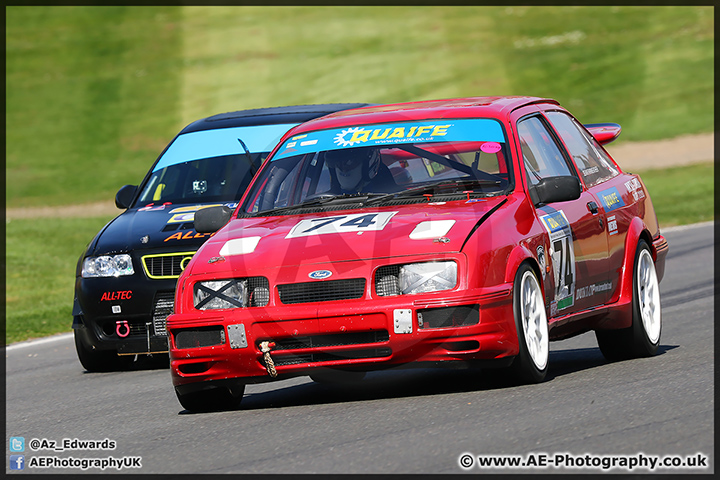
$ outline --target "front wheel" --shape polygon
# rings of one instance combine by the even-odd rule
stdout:
[[[74,339],[78,358],[83,367],[89,372],[105,372],[127,370],[131,368],[134,360],[134,356],[119,356],[116,352],[111,350],[105,351],[92,349],[92,347],[88,347],[83,341],[76,328],[74,331]]]
[[[522,264],[515,277],[513,298],[514,316],[519,346],[519,352],[511,366],[518,379],[526,383],[537,383],[543,381],[548,371],[549,347],[549,335],[547,317],[541,288],[534,270],[527,264]]]
[[[655,355],[659,345],[662,324],[659,286],[655,266],[649,246],[644,240],[640,240],[636,251],[633,276],[632,325],[628,328],[616,330],[596,330],[596,337],[601,351],[607,360],[614,361],[638,357],[646,357]]]

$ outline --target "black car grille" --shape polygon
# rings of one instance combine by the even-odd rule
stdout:
[[[399,278],[401,265],[392,265],[388,266],[379,267],[375,275],[375,287],[376,291],[379,296],[389,296],[400,295]]]
[[[307,336],[290,337],[272,340],[277,344],[272,351],[301,349],[352,345],[369,344],[387,342],[389,339],[389,334],[387,330],[379,330],[377,331],[357,332],[334,334]]]
[[[334,352],[332,353],[325,352],[302,354],[280,354],[273,357],[274,364],[278,366],[320,362],[328,362],[340,360],[357,359],[382,358],[391,356],[392,350],[386,347],[380,348],[373,348]]]
[[[320,281],[291,284],[278,285],[278,290],[280,297],[280,301],[284,304],[294,304],[329,301],[335,301],[360,298],[364,296],[366,279],[348,279],[346,280]]]
[[[152,314],[154,331],[155,335],[162,336],[167,336],[166,324],[166,320],[169,315],[173,313],[174,305],[174,292],[158,292],[155,297],[153,310]]]
[[[147,276],[152,279],[159,279],[178,278],[181,273],[187,265],[195,252],[177,252],[179,253],[146,255],[142,257],[142,262],[144,270]]]

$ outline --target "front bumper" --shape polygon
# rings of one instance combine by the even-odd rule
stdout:
[[[248,384],[272,380],[260,346],[262,342],[274,343],[270,356],[280,378],[307,374],[318,368],[334,368],[373,370],[415,362],[467,361],[497,359],[518,354],[518,344],[512,309],[512,284],[504,284],[490,288],[366,299],[226,310],[195,311],[187,314],[175,314],[168,317],[171,369],[173,382],[176,387],[188,388],[192,384],[234,379]]]

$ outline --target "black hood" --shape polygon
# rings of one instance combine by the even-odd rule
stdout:
[[[126,211],[107,224],[99,234],[88,250],[87,255],[92,256],[126,252],[134,250],[155,249],[161,248],[170,251],[189,248],[196,249],[209,238],[211,234],[200,234],[195,231],[193,223],[194,212],[204,207],[223,204],[215,203],[211,204],[170,205],[159,207],[132,209]],[[234,208],[235,203],[224,203]]]

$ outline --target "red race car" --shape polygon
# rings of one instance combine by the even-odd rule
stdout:
[[[196,231],[214,233],[193,258],[178,280],[174,314],[168,318],[172,380],[181,405],[191,411],[238,407],[246,384],[307,375],[317,381],[361,377],[365,372],[409,363],[420,365],[454,362],[509,368],[521,382],[542,382],[548,370],[549,341],[594,330],[602,353],[609,360],[652,355],[658,350],[661,328],[659,286],[668,249],[647,191],[639,177],[622,171],[601,145],[616,139],[621,130],[618,124],[582,125],[554,100],[531,97],[480,97],[366,107],[335,113],[290,129],[271,154],[235,210],[218,206],[196,212]]]

